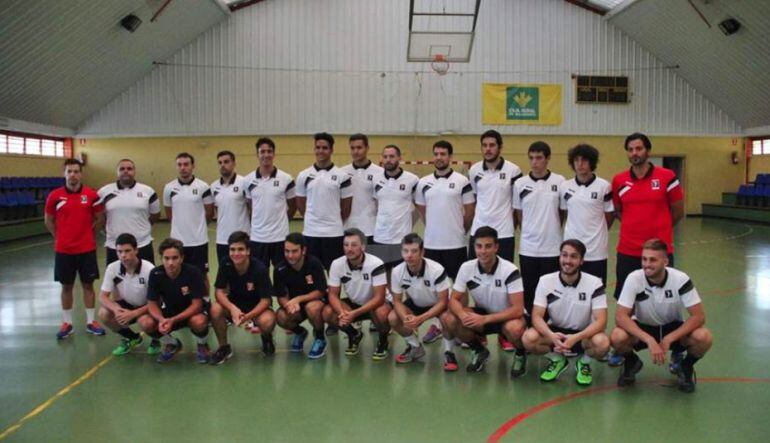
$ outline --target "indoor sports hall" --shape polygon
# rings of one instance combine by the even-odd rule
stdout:
[[[770,401],[770,181],[770,1],[750,0],[2,0],[0,12],[0,442],[149,441],[178,442],[529,442],[599,441],[766,442]],[[478,374],[465,371],[477,350],[454,346],[460,370],[446,372],[442,340],[423,345],[427,355],[406,365],[396,362],[406,343],[394,330],[388,337],[389,355],[376,362],[377,334],[366,321],[356,325],[364,335],[358,355],[346,355],[346,334],[328,335],[325,356],[314,360],[291,349],[297,334],[276,325],[274,355],[264,356],[257,329],[228,327],[233,357],[220,365],[197,363],[196,338],[187,328],[173,333],[184,344],[172,361],[161,364],[146,350],[151,337],[122,356],[114,353],[122,337],[108,328],[105,335],[89,333],[81,283],[75,282],[70,334],[58,339],[63,312],[54,264],[59,245],[44,224],[69,198],[66,158],[79,160],[83,186],[96,190],[116,182],[116,166],[130,158],[138,181],[156,192],[161,216],[151,227],[155,263],[164,271],[157,248],[173,229],[166,217],[164,188],[179,180],[177,156],[184,151],[194,158],[193,176],[207,185],[224,184],[218,159],[229,150],[239,176],[259,171],[258,138],[274,140],[274,165],[294,178],[316,162],[314,134],[328,132],[335,138],[331,160],[338,167],[351,164],[350,135],[368,135],[368,159],[379,165],[386,145],[399,146],[402,169],[423,178],[436,174],[433,144],[443,139],[453,146],[450,168],[468,179],[473,164],[483,161],[480,136],[490,129],[502,134],[501,157],[530,173],[529,146],[540,140],[550,145],[548,170],[569,179],[576,177],[567,152],[584,143],[599,150],[595,175],[609,181],[630,168],[626,136],[639,132],[650,138],[649,170],[671,169],[682,189],[684,217],[673,228],[674,267],[688,274],[700,297],[714,345],[697,364],[695,392],[683,393],[667,364],[655,365],[646,349],[637,353],[644,365],[633,386],[618,387],[619,368],[594,359],[592,385],[576,384],[575,356],[556,382],[540,381],[547,359],[530,353],[524,376],[510,377],[514,352],[503,351],[495,335],[488,335],[489,359]],[[610,226],[607,244],[607,335],[615,326],[616,251],[623,219]],[[205,224],[212,297],[218,272],[218,222]],[[105,227],[95,235],[97,309],[105,272]],[[55,224],[84,238],[91,234],[75,221]],[[296,211],[289,222],[290,232],[303,232],[303,215]],[[413,230],[423,236],[427,228],[415,210]],[[212,328],[207,340],[213,352],[218,344]],[[425,321],[418,330],[421,338],[435,322]],[[516,266],[522,233],[515,230]],[[642,224],[658,216],[641,212]]]

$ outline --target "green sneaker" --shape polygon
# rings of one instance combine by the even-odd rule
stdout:
[[[560,375],[567,369],[568,362],[566,357],[562,356],[554,360],[550,360],[548,367],[541,373],[540,377],[541,381],[548,382],[557,380]]]
[[[151,343],[150,344],[147,349],[147,353],[150,355],[155,355],[160,353],[161,351],[161,345],[160,341],[156,339],[152,339]]]
[[[143,340],[141,336],[134,339],[122,338],[120,345],[113,350],[112,353],[115,356],[121,356],[126,354],[130,352],[134,348],[141,344]]]
[[[590,364],[582,362],[581,358],[578,358],[575,364],[576,370],[576,380],[578,384],[583,386],[587,386],[592,384],[592,370]]]

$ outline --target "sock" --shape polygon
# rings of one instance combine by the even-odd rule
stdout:
[[[560,354],[555,352],[550,352],[545,355],[545,357],[548,359],[552,361],[557,361],[562,359],[564,357]]]
[[[156,342],[160,341],[161,335],[157,331],[155,332],[147,334],[152,338],[152,342]]]
[[[452,337],[452,339],[448,339],[444,337],[442,339],[443,344],[444,352],[453,352],[454,345],[455,341]]]
[[[484,350],[484,347],[479,339],[474,339],[469,342],[469,344],[470,348],[474,351],[476,352],[480,352]]]
[[[317,339],[324,341],[325,341],[324,329],[323,326],[319,329],[313,329],[314,338]]]
[[[379,332],[379,343],[387,343],[389,333],[387,332]]]
[[[122,328],[116,332],[125,338],[130,340],[134,340],[138,338],[139,336],[140,335],[133,331],[129,328]]]
[[[692,354],[688,352],[686,356],[682,361],[681,365],[683,366],[687,366],[692,367],[700,358],[701,357],[696,357],[692,355]]]
[[[580,357],[580,361],[584,364],[590,364],[592,359],[587,353],[585,353]]]
[[[202,345],[207,345],[208,335],[209,330],[207,326],[204,332],[200,336],[194,333],[193,335],[197,336],[196,337],[197,344]]]
[[[357,336],[359,332],[350,324],[346,326],[339,329],[351,337],[356,336]]]
[[[515,355],[519,356],[523,356],[526,355],[526,350],[522,345],[521,347],[517,346],[515,350]]]
[[[406,343],[411,346],[415,348],[419,347],[421,345],[420,344],[417,338],[413,333],[405,338]]]
[[[639,359],[635,352],[631,351],[629,353],[625,354],[620,354],[629,362],[633,362]]]
[[[299,325],[291,329],[293,332],[298,335],[306,335],[308,331],[303,327]]]
[[[264,347],[264,344],[272,341],[272,334],[265,333],[261,333],[261,339]]]
[[[86,311],[87,319],[87,323],[90,324],[94,321],[95,313],[95,308],[86,308],[85,311]]]
[[[62,318],[64,323],[72,324],[72,315],[73,309],[65,309],[63,310],[62,311]]]
[[[171,334],[167,334],[160,337],[160,342],[164,345],[171,345],[176,344],[176,340]]]

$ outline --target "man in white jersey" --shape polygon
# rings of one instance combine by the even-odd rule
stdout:
[[[481,342],[487,334],[504,334],[508,340],[516,345],[516,351],[510,375],[515,377],[521,374],[526,366],[526,355],[521,339],[526,327],[525,312],[523,304],[523,289],[519,271],[513,263],[498,256],[497,232],[493,228],[485,226],[477,229],[474,246],[477,258],[463,263],[455,280],[447,310],[441,317],[444,333],[445,362],[444,371],[456,371],[458,366],[453,349],[454,339],[457,338],[469,344],[473,353],[472,359],[466,368],[467,372],[480,372],[491,354]],[[468,306],[472,298],[474,306]]]
[[[274,163],[275,155],[275,143],[269,138],[259,138],[256,143],[257,156],[259,161],[259,167],[245,177],[245,184],[247,188],[246,196],[251,202],[252,209],[250,239],[251,255],[267,266],[271,263],[276,266],[283,261],[284,253],[284,240],[289,233],[289,220],[296,211],[295,192],[295,183],[291,175],[277,168]]]
[[[447,141],[442,140],[435,143],[432,148],[435,168],[434,173],[421,178],[415,196],[415,203],[425,223],[425,256],[442,264],[450,277],[454,279],[462,263],[467,259],[466,240],[465,235],[474,217],[475,199],[471,185],[467,178],[461,174],[453,171],[450,165],[453,149],[452,145]]]
[[[324,307],[324,319],[327,323],[340,329],[347,334],[349,344],[345,353],[349,356],[356,355],[359,351],[359,345],[364,333],[353,327],[352,323],[367,319],[372,321],[377,327],[379,338],[372,359],[378,361],[388,357],[388,335],[391,329],[387,319],[391,309],[385,301],[385,291],[387,284],[385,267],[383,261],[373,255],[365,253],[366,238],[362,231],[352,227],[344,232],[344,255],[334,260],[329,271],[328,286],[329,304]],[[341,290],[344,285],[346,298],[341,298]]]
[[[350,215],[353,195],[350,176],[340,168],[336,167],[330,159],[333,153],[334,139],[329,133],[318,133],[314,135],[315,142],[314,151],[316,160],[312,166],[300,172],[297,177],[296,200],[298,211],[304,216],[303,233],[307,242],[308,253],[320,259],[327,271],[333,260],[343,255],[343,223]]]
[[[178,177],[165,185],[163,195],[166,217],[171,223],[171,237],[179,240],[184,244],[183,249],[185,263],[195,266],[205,275],[208,271],[208,240],[207,223],[213,219],[214,209],[214,202],[209,185],[194,176],[195,160],[191,154],[184,152],[177,155],[176,162]],[[205,278],[207,290],[209,281]]]
[[[125,233],[118,235],[114,244],[119,259],[107,266],[102,284],[100,296],[100,308],[98,314],[103,324],[113,331],[122,336],[121,344],[112,351],[113,355],[118,356],[126,354],[143,342],[142,336],[131,329],[130,325],[137,322],[143,331],[149,331],[154,327],[154,323],[149,314],[147,302],[147,286],[150,273],[154,267],[152,263],[139,257],[139,251],[136,238],[132,234]],[[157,354],[160,350],[160,342],[154,337],[148,349],[148,354]]]
[[[599,158],[598,149],[586,144],[579,144],[568,151],[568,161],[576,176],[561,183],[560,190],[560,209],[566,213],[566,222],[564,228],[564,239],[578,239],[587,247],[581,271],[599,277],[606,286],[608,247],[608,231],[614,219],[614,209],[611,186],[606,180],[596,176],[595,171]]]
[[[235,154],[228,150],[223,150],[216,155],[221,179],[212,182],[210,187],[213,195],[217,221],[216,232],[216,244],[217,262],[220,263],[229,256],[228,238],[234,232],[240,231],[249,232],[250,226],[249,201],[246,196],[246,185],[243,176],[237,174],[235,170],[236,166]]]
[[[423,239],[415,233],[409,233],[401,240],[403,261],[392,270],[390,285],[393,302],[393,308],[388,317],[391,328],[404,337],[407,345],[406,349],[396,357],[396,363],[408,363],[424,356],[425,351],[416,334],[421,324],[432,318],[436,318],[443,313],[446,309],[450,284],[443,266],[432,260],[424,258]]]
[[[541,276],[537,287],[532,316],[532,327],[525,332],[522,340],[525,347],[530,353],[541,355],[545,354],[549,362],[545,370],[541,372],[540,379],[545,382],[555,381],[568,367],[567,354],[581,354],[575,363],[577,384],[590,385],[592,381],[591,359],[603,357],[609,351],[609,339],[605,333],[607,321],[607,304],[605,287],[600,279],[581,270],[586,247],[580,240],[568,239],[561,244],[559,261],[560,271]]]
[[[351,177],[352,201],[351,213],[344,223],[344,228],[359,228],[367,237],[367,242],[371,244],[374,234],[377,209],[374,197],[374,189],[378,179],[383,176],[384,168],[374,163],[368,158],[369,143],[366,134],[357,133],[349,136],[349,143],[352,163],[340,168]]]
[[[154,264],[154,255],[151,232],[152,224],[158,221],[160,216],[160,202],[156,193],[151,187],[136,181],[136,168],[134,162],[129,159],[123,159],[118,162],[117,169],[117,181],[106,185],[99,189],[98,193],[101,203],[105,208],[106,223],[105,228],[106,235],[105,244],[107,265],[118,260],[115,244],[117,237],[123,233],[131,233],[136,237],[139,248],[139,257]]]
[[[562,240],[561,223],[559,208],[559,187],[564,180],[563,176],[551,172],[548,168],[551,151],[549,145],[541,141],[536,141],[528,148],[528,156],[531,170],[529,174],[516,181],[514,187],[513,205],[515,221],[521,228],[521,236],[519,252],[519,260],[524,289],[524,300],[527,311],[531,313],[537,284],[541,276],[559,271],[559,246]]]
[[[626,279],[619,298],[615,318],[616,326],[611,335],[612,347],[625,359],[618,381],[618,386],[632,385],[635,381],[635,376],[642,368],[642,362],[634,351],[648,348],[653,362],[658,365],[664,365],[668,351],[687,352],[677,369],[678,389],[689,394],[695,390],[694,364],[707,353],[713,341],[711,332],[705,326],[705,314],[700,297],[688,275],[668,266],[668,244],[658,239],[651,239],[644,243],[642,253],[642,269],[631,272]],[[689,317],[683,321],[682,309],[688,310]]]

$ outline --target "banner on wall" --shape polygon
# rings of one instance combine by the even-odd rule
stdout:
[[[482,124],[487,125],[516,125],[520,124],[533,125],[561,125],[561,111],[562,100],[561,95],[561,84],[515,84],[483,83],[482,88]]]

